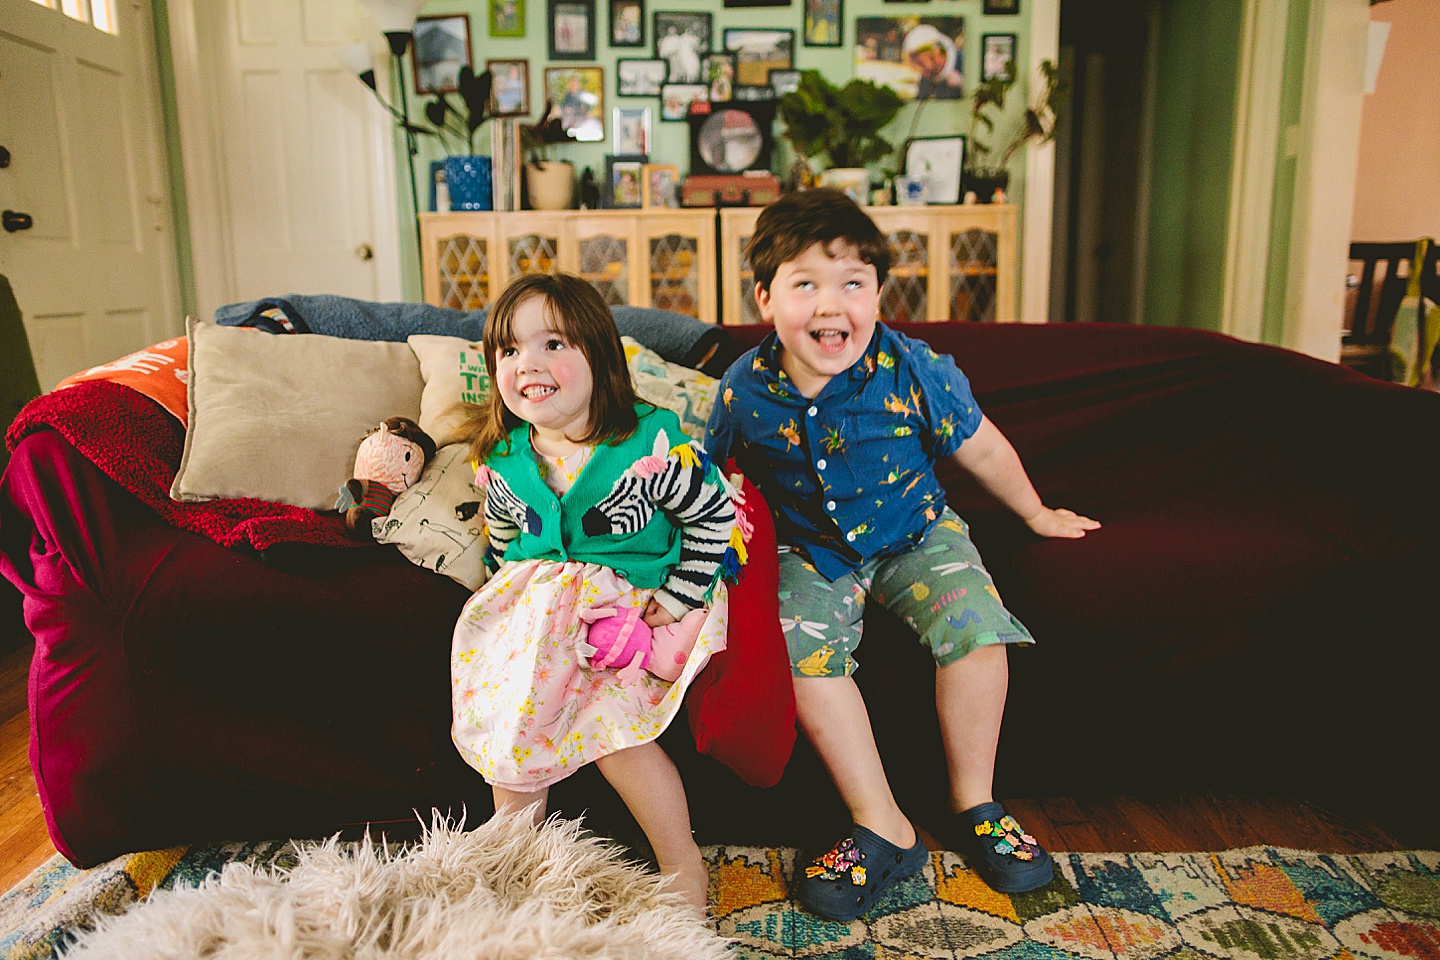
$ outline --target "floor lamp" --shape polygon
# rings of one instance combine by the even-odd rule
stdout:
[[[371,91],[404,132],[412,209],[418,256],[423,267],[422,237],[419,221],[420,202],[415,175],[415,157],[418,151],[415,126],[409,120],[407,86],[403,70],[403,58],[413,39],[413,27],[424,0],[362,0],[362,6],[368,11],[386,38],[391,56],[392,103],[395,96],[394,89],[398,85],[398,109],[379,94],[375,75],[373,52],[369,44],[361,40],[340,50],[341,59]]]

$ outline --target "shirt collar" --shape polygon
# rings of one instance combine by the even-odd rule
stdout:
[[[804,400],[794,388],[789,376],[784,372],[780,357],[781,345],[775,332],[771,331],[758,347],[752,366],[754,371],[767,386],[774,385],[774,389]],[[887,330],[883,323],[877,321],[866,350],[847,372],[848,379],[852,381],[868,380],[876,373],[881,341]]]

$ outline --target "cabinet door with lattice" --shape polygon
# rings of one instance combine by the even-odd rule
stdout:
[[[723,323],[728,325],[760,324],[762,320],[758,306],[754,298],[755,283],[754,274],[745,251],[753,232],[761,208],[721,208],[721,273],[723,284],[720,292]]]
[[[933,240],[933,217],[922,208],[871,207],[867,211],[887,238],[890,246],[891,260],[887,280],[881,291],[880,316],[888,322],[922,322],[943,318],[935,314],[931,291],[932,278],[935,274],[936,249]]]
[[[988,322],[1008,322],[1014,320],[1015,230],[1014,207],[1006,205],[979,205],[958,209],[942,218],[948,319],[959,321]]]
[[[643,302],[642,273],[631,266],[637,250],[641,249],[636,215],[630,213],[601,211],[575,215],[572,221],[576,253],[575,272],[593,285],[609,305],[631,305]]]
[[[503,284],[514,278],[531,273],[554,273],[561,270],[574,270],[567,235],[567,223],[565,215],[525,213],[508,213],[496,215],[499,249],[501,254],[499,275]]]
[[[497,247],[493,220],[462,214],[424,214],[422,218],[422,278],[425,302],[452,309],[469,310],[488,308],[498,294]]]
[[[688,211],[666,211],[663,215],[639,217],[639,222],[648,271],[644,290],[645,301],[642,305],[671,310],[711,322],[716,320],[715,214],[712,209]]]

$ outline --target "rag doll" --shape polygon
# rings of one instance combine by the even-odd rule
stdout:
[[[371,521],[376,517],[388,514],[398,494],[418,481],[425,467],[436,452],[435,442],[414,421],[403,417],[391,417],[369,432],[361,442],[357,454],[352,477],[340,490],[335,508],[343,513],[347,533],[358,539],[373,539]]]
[[[681,675],[705,618],[705,609],[693,610],[678,622],[653,629],[641,619],[642,610],[633,607],[623,611],[603,606],[580,615],[591,622],[581,652],[585,654],[591,669],[617,668],[622,685],[634,681],[642,668],[666,681],[673,682]]]

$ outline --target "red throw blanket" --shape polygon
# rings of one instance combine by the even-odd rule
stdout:
[[[168,494],[183,452],[185,427],[153,400],[131,388],[109,380],[83,382],[36,398],[23,409],[5,435],[10,450],[26,435],[40,429],[54,429],[107,476],[151,508],[173,526],[202,535],[226,547],[249,547],[263,551],[284,542],[339,547],[362,545],[347,537],[341,518],[283,504],[251,498],[185,503],[172,500]]]

